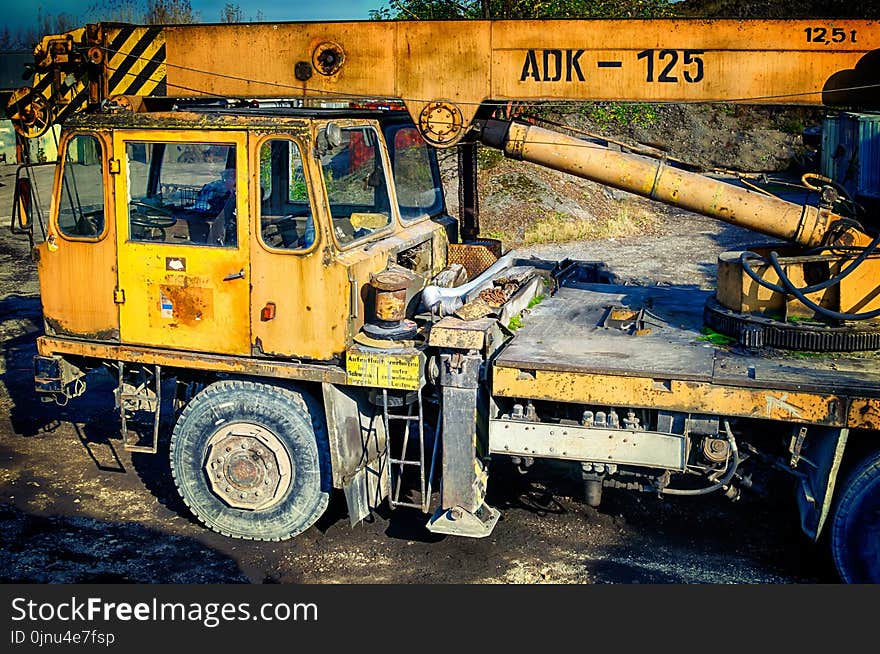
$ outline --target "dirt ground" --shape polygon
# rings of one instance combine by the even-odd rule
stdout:
[[[199,583],[203,582],[302,583],[792,583],[836,581],[834,572],[823,551],[800,534],[792,484],[785,478],[767,479],[767,497],[748,495],[735,504],[719,497],[673,500],[609,489],[598,511],[584,504],[579,485],[566,480],[550,483],[499,467],[493,470],[489,502],[503,514],[491,538],[473,540],[431,535],[424,527],[426,516],[404,510],[378,515],[370,522],[350,528],[342,495],[334,496],[326,516],[304,534],[287,543],[253,543],[227,539],[201,528],[187,511],[171,484],[164,451],[157,455],[129,454],[122,450],[109,377],[93,376],[87,395],[63,407],[40,403],[33,393],[31,360],[41,328],[38,288],[26,241],[2,228],[0,240],[0,582],[78,582]],[[695,216],[663,210],[651,234],[564,246],[542,246],[533,250],[538,256],[604,260],[623,281],[709,284],[717,252],[755,238],[749,234]],[[0,168],[0,215],[9,211],[13,166]]]

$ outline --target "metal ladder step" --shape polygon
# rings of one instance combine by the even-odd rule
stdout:
[[[158,438],[160,422],[162,395],[161,397],[161,365],[154,365],[151,372],[145,365],[140,367],[143,383],[135,386],[136,392],[125,392],[125,363],[121,361],[118,364],[118,385],[116,393],[116,399],[120,413],[123,449],[130,452],[155,454],[158,450]],[[129,412],[142,411],[153,414],[152,435],[149,444],[144,445],[128,430]],[[154,388],[150,389],[150,381],[153,381]]]
[[[419,509],[427,513],[430,507],[431,481],[430,477],[426,477],[424,420],[422,393],[421,389],[417,392],[415,401],[407,405],[405,415],[391,413],[392,408],[402,409],[404,407],[390,407],[387,389],[383,389],[381,397],[382,414],[387,438],[389,456],[388,460],[389,488],[388,500],[390,508],[405,507]],[[418,468],[420,476],[419,490],[422,500],[420,504],[400,500],[404,470],[408,468]],[[391,454],[392,444],[390,430],[390,423],[396,420],[405,424],[400,456],[396,458]],[[407,451],[409,446],[413,423],[416,431],[416,438],[419,452],[418,459],[406,459]],[[433,475],[434,461],[432,457],[430,474]],[[435,440],[434,456],[435,458],[437,449]],[[414,416],[413,410],[417,410]]]

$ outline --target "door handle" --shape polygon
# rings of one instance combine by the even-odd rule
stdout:
[[[242,268],[239,272],[230,274],[223,278],[223,282],[237,279],[241,279],[245,278],[245,272]]]

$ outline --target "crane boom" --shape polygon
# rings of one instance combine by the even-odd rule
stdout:
[[[345,97],[392,98],[402,100],[428,142],[441,147],[458,143],[486,102],[600,100],[668,102],[725,101],[773,104],[878,105],[880,34],[877,21],[855,20],[736,21],[732,20],[535,20],[531,21],[474,21],[346,22],[149,26],[103,23],[44,38],[35,49],[35,84],[14,94],[9,112],[23,135],[34,136],[73,113],[121,96],[182,98],[186,97],[339,99]]]

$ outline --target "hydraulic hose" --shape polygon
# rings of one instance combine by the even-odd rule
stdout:
[[[838,283],[851,273],[869,256],[875,252],[880,244],[880,234],[872,240],[850,264],[836,275],[820,283],[799,289],[803,293],[810,293],[825,289]],[[760,278],[748,264],[748,259],[758,259],[767,263],[764,258],[752,252],[743,252],[739,259],[744,270],[751,278],[762,286],[779,293],[786,293],[786,289],[782,286],[777,285]],[[771,256],[776,255],[775,251]]]
[[[794,285],[787,276],[778,261],[778,255],[774,252],[770,252],[770,262],[788,292],[796,298],[803,304],[817,313],[832,319],[844,321],[851,321],[868,320],[880,316],[880,309],[861,313],[847,313],[834,311],[821,306],[807,298],[801,290],[794,286]]]
[[[735,439],[730,428],[728,420],[724,419],[724,426],[731,452],[731,458],[724,476],[717,482],[707,487],[699,489],[685,489],[663,488],[659,489],[662,494],[678,496],[694,496],[705,495],[721,489],[729,483],[732,479],[740,462],[738,451]]]
[[[761,278],[751,267],[748,262],[749,259],[758,259],[767,264],[766,259],[752,252],[743,252],[740,257],[740,263],[742,268],[750,278],[761,286],[774,292],[786,295],[791,294],[803,304],[818,314],[830,319],[842,321],[852,321],[869,320],[880,316],[880,309],[861,313],[838,312],[822,306],[806,297],[806,294],[826,289],[839,283],[856,269],[871,255],[880,247],[880,234],[868,244],[854,260],[836,275],[820,283],[801,288],[796,287],[784,270],[779,262],[777,252],[770,252],[769,261],[782,285],[769,282]]]

